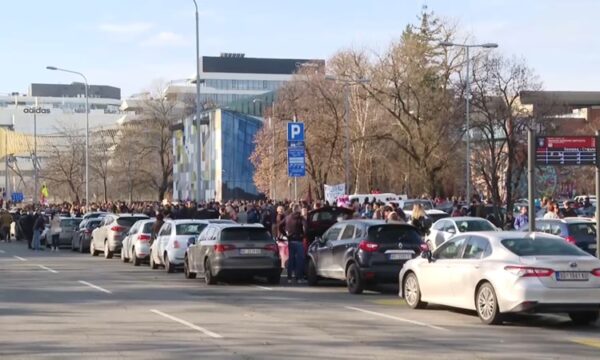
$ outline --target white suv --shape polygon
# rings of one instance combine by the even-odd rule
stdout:
[[[92,256],[98,256],[100,252],[103,252],[105,258],[112,258],[113,254],[120,251],[122,246],[122,242],[131,226],[139,220],[148,219],[148,216],[141,214],[107,214],[103,219],[99,227],[93,230],[90,245],[90,252]]]

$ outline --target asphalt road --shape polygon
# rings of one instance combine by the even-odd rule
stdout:
[[[600,359],[600,323],[593,327],[576,327],[564,316],[517,316],[511,323],[492,327],[481,324],[474,313],[439,307],[418,311],[409,309],[397,296],[395,288],[382,288],[383,292],[367,292],[362,295],[350,295],[341,284],[333,282],[316,288],[290,284],[271,286],[264,283],[227,283],[207,287],[201,279],[187,280],[182,273],[168,274],[163,270],[151,270],[146,266],[136,267],[121,262],[119,258],[108,260],[63,250],[58,253],[29,251],[23,243],[0,243],[0,359],[288,359]]]

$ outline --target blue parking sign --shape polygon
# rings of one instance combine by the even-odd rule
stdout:
[[[300,122],[288,122],[287,133],[289,142],[304,141],[304,123]]]

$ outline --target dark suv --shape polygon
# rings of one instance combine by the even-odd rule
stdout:
[[[563,238],[568,242],[576,246],[592,255],[596,256],[597,249],[596,238],[596,226],[594,222],[586,219],[578,218],[566,218],[562,219],[536,219],[536,231],[539,231],[559,236]]]
[[[309,247],[307,276],[309,285],[313,286],[317,285],[319,278],[328,278],[346,281],[349,292],[353,294],[360,294],[367,285],[373,286],[377,283],[392,283],[397,282],[399,272],[405,262],[419,255],[426,247],[416,229],[410,225],[398,223],[391,223],[381,220],[351,220],[339,222],[332,226],[322,237],[318,237]]]

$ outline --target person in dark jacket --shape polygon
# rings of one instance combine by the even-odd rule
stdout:
[[[288,238],[288,252],[289,254],[287,272],[288,281],[290,281],[293,273],[294,277],[294,282],[303,281],[304,262],[304,251],[303,240],[305,232],[304,225],[304,219],[301,214],[301,210],[299,205],[294,205],[292,213],[285,218],[285,231]]]
[[[34,216],[32,211],[30,210],[27,214],[20,217],[19,221],[24,239],[27,240],[29,249],[32,249],[33,231],[35,220]]]
[[[266,228],[269,233],[273,236],[272,232],[273,218],[271,211],[269,207],[265,205],[262,210],[261,213],[261,218],[260,223]]]
[[[153,242],[156,238],[160,229],[164,223],[164,217],[162,213],[158,213],[156,217],[156,221],[152,227],[151,238],[150,243],[152,244]]]
[[[36,213],[36,217],[34,223],[33,230],[32,249],[35,250],[42,250],[40,242],[41,235],[44,230],[45,226],[45,223],[44,218],[40,212],[39,211]]]

